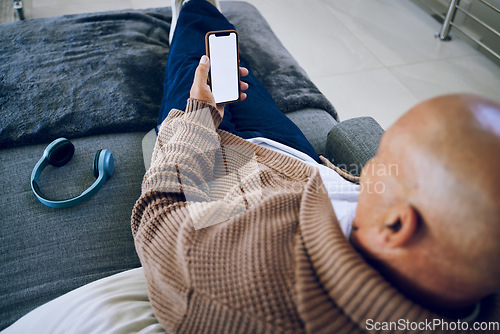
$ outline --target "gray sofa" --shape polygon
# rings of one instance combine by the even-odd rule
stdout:
[[[68,16],[19,22],[0,26],[0,132],[0,246],[2,255],[0,265],[0,330],[39,305],[87,283],[140,265],[135,249],[130,229],[130,213],[139,194],[144,168],[141,142],[145,134],[154,127],[161,100],[163,73],[167,55],[171,13],[169,7],[148,10],[124,11]],[[239,31],[241,56],[247,66],[266,86],[282,111],[301,128],[318,153],[356,173],[375,152],[383,131],[373,119],[367,117],[339,122],[337,112],[310,80],[278,40],[257,10],[245,2],[222,2],[222,10]],[[40,187],[47,196],[59,199],[78,195],[93,182],[91,167],[94,151],[107,147],[115,156],[115,173],[91,201],[69,209],[53,209],[43,206],[32,193],[29,180],[33,168],[49,142],[61,135],[71,139],[76,149],[75,156],[65,167],[48,169],[41,177]]]

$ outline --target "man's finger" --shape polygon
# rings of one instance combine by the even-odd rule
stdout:
[[[244,68],[245,67],[240,67],[239,70],[240,72],[240,76],[243,77],[248,75],[249,73],[248,69]]]

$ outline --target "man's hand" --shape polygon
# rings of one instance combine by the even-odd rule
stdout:
[[[210,104],[216,107],[222,117],[223,117],[225,104],[216,104],[214,97],[212,93],[208,84],[208,75],[210,67],[209,63],[209,59],[205,54],[200,60],[200,62],[196,70],[193,84],[190,91],[190,97]],[[249,73],[246,68],[240,67],[239,69],[240,73],[240,77],[244,77]],[[248,89],[248,84],[242,81],[239,82],[241,91]],[[243,101],[246,97],[245,93],[241,92],[240,97],[240,101]]]

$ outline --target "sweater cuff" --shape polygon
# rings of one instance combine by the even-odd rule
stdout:
[[[202,110],[207,108],[210,112],[210,114],[215,128],[216,130],[222,121],[222,118],[219,112],[216,108],[216,107],[206,102],[198,100],[191,98],[189,98],[187,102],[186,111],[185,109],[186,114]],[[203,113],[202,114],[198,113],[193,113],[201,116]]]

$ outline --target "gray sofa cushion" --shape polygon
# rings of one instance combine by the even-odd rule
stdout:
[[[337,166],[346,170],[355,176],[359,176],[362,168],[376,153],[379,143],[384,131],[378,123],[372,117],[360,117],[343,121],[334,126],[328,134],[325,153],[327,158]]]
[[[140,195],[140,186],[144,172],[141,142],[145,132],[125,134],[107,135],[72,140],[76,149],[74,158],[65,166],[58,168],[48,166],[41,176],[40,186],[45,195],[60,199],[80,194],[95,180],[91,170],[94,153],[97,149],[108,148],[115,157],[115,171],[113,175],[90,201],[69,209],[52,209],[41,204],[32,193],[29,181],[32,169],[41,156],[46,144],[2,150],[0,168],[0,203],[2,222],[0,237],[0,253],[2,257],[0,264],[0,330],[32,309],[62,294],[85,284],[121,271],[140,266],[135,250],[130,227],[130,216],[134,203]]]

